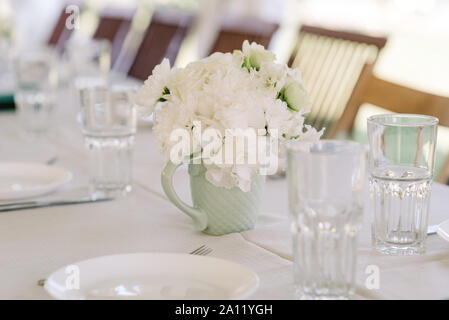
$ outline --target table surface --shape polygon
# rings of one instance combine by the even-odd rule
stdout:
[[[260,286],[250,299],[294,299],[291,255],[289,251],[290,241],[288,223],[287,183],[285,179],[267,180],[261,214],[255,230],[216,237],[194,231],[190,219],[169,202],[163,193],[159,175],[165,163],[158,151],[150,126],[139,126],[134,153],[133,168],[133,191],[129,196],[112,201],[99,203],[45,208],[0,213],[0,299],[50,299],[44,290],[36,282],[62,266],[93,257],[113,254],[143,252],[169,252],[186,253],[204,244],[213,248],[212,256],[240,263],[254,270],[260,278]],[[365,214],[359,242],[357,273],[357,293],[355,299],[440,299],[449,298],[449,243],[434,235],[428,237],[426,255],[411,257],[398,257],[382,256],[372,251],[370,244],[369,217]],[[73,95],[63,90],[60,94],[59,104],[54,112],[54,125],[47,138],[39,141],[29,141],[23,135],[15,113],[0,113],[0,161],[34,161],[43,162],[55,156],[59,158],[55,165],[68,169],[74,173],[74,180],[51,197],[63,198],[86,192],[87,180],[87,156],[76,115],[76,106]],[[429,224],[438,223],[449,218],[449,187],[434,183]],[[180,197],[189,202],[189,188],[187,171],[182,169],[175,175],[175,185]],[[365,284],[369,275],[366,268],[372,265],[379,267],[380,289],[368,289]]]

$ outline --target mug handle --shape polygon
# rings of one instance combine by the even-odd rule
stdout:
[[[203,231],[207,226],[207,218],[206,214],[197,208],[191,206],[182,201],[176,193],[174,189],[173,182],[173,176],[176,170],[182,163],[175,164],[169,160],[165,166],[162,172],[161,177],[161,182],[163,189],[165,193],[169,199],[176,207],[189,216],[193,219],[194,224],[196,231]]]

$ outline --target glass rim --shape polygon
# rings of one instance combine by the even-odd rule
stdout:
[[[307,141],[289,141],[287,144],[287,153],[306,155],[322,156],[325,155],[354,155],[366,153],[369,149],[369,146],[362,144],[358,142],[349,140],[327,139],[322,139],[313,142]],[[298,146],[310,146],[324,143],[328,143],[340,145],[345,145],[346,147],[338,150],[318,152],[310,152],[309,148],[298,148]]]
[[[438,125],[439,121],[438,117],[428,116],[430,115],[414,114],[393,113],[389,114],[381,114],[373,115],[367,118],[367,123],[373,123],[378,125],[396,127],[420,127],[433,126]],[[403,123],[387,123],[379,119],[384,118],[390,119],[395,118],[414,118],[418,119],[421,118],[422,120],[415,123],[409,123],[411,124]]]

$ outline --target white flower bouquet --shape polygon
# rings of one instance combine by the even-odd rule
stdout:
[[[304,116],[309,100],[308,92],[303,85],[299,69],[290,69],[286,64],[276,63],[274,54],[258,44],[244,41],[242,51],[237,50],[232,53],[215,53],[208,57],[189,64],[184,68],[171,68],[167,59],[154,68],[151,76],[147,79],[139,92],[137,100],[142,116],[148,116],[154,112],[154,130],[161,153],[169,160],[173,155],[173,148],[180,142],[172,137],[175,130],[185,130],[193,142],[190,149],[183,149],[184,155],[191,160],[199,155],[206,170],[205,178],[215,186],[230,188],[237,186],[244,191],[250,191],[252,176],[264,165],[256,163],[244,163],[235,160],[248,155],[246,154],[233,156],[234,162],[204,161],[210,158],[210,149],[214,155],[220,154],[229,138],[225,131],[231,129],[254,130],[258,137],[264,137],[279,143],[280,149],[289,139],[318,140],[322,134],[311,127],[304,124]],[[197,134],[201,134],[213,128],[217,133],[212,149],[210,139],[194,139]],[[249,146],[244,152],[248,153],[253,149]],[[209,154],[204,154],[207,149]]]

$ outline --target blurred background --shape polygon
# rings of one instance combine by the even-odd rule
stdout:
[[[344,137],[366,142],[366,118],[371,114],[382,112],[420,113],[438,116],[442,125],[449,122],[449,0],[86,0],[82,1],[50,0],[0,0],[0,64],[0,72],[6,70],[4,59],[35,46],[48,45],[54,48],[60,56],[73,62],[83,51],[83,44],[90,39],[108,40],[110,55],[107,64],[111,72],[143,81],[150,75],[153,67],[167,56],[173,66],[182,66],[216,51],[227,52],[239,48],[244,39],[258,42],[273,51],[279,60],[302,70],[305,84],[311,92],[312,102],[311,111],[307,121],[318,128],[326,126],[326,137]],[[443,174],[449,147],[449,132],[443,125],[440,129],[437,156],[437,174],[446,179],[449,173]]]
[[[150,14],[152,7],[173,8],[197,15],[199,19],[203,20],[204,30],[197,30],[201,37],[196,38],[189,51],[181,52],[178,64],[185,64],[202,56],[212,44],[215,34],[219,28],[218,24],[222,15],[233,15],[254,17],[280,25],[269,46],[281,60],[287,61],[293,48],[293,39],[300,24],[307,24],[339,30],[350,30],[372,35],[388,36],[388,41],[377,62],[375,71],[384,78],[398,81],[413,87],[440,94],[449,94],[449,18],[449,0],[171,0],[94,0],[84,2],[85,12],[80,28],[89,34],[93,34],[98,24],[101,10],[107,7],[130,9],[138,8]],[[64,7],[78,1],[54,0],[0,0],[0,35],[12,37],[20,46],[47,42]],[[141,25],[148,22],[141,13]]]

